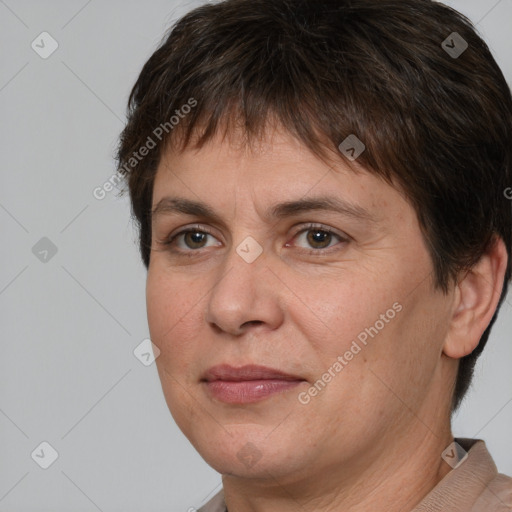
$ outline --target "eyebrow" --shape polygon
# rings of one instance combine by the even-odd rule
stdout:
[[[313,211],[329,211],[372,224],[378,223],[377,217],[366,209],[358,205],[346,201],[338,197],[328,196],[321,196],[305,199],[301,199],[279,203],[268,208],[266,214],[267,218],[277,220],[286,218]],[[222,218],[208,204],[179,197],[163,197],[151,211],[151,221],[154,222],[156,218],[162,215],[182,214],[209,219],[220,224],[224,224]]]

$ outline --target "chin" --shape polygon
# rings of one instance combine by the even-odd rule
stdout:
[[[251,425],[233,425],[227,428],[231,435],[221,427],[217,425],[218,428],[206,428],[196,435],[187,436],[200,455],[214,470],[223,475],[244,478],[252,478],[268,480],[270,474],[274,478],[284,477],[294,471],[299,471],[304,464],[301,459],[304,452],[301,440],[296,438],[292,435],[269,435],[268,429],[259,428],[255,424],[251,430]],[[297,446],[301,446],[301,450],[297,450]]]

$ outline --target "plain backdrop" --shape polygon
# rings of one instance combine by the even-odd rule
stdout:
[[[133,352],[149,335],[145,307],[145,270],[140,261],[127,198],[119,198],[114,190],[101,200],[94,198],[93,189],[104,184],[115,171],[113,156],[119,133],[123,129],[127,96],[141,68],[175,18],[202,2],[94,0],[50,1],[0,0],[0,126],[1,152],[0,221],[1,230],[0,303],[1,318],[0,399],[0,512],[57,511],[188,511],[198,507],[220,488],[220,476],[203,461],[173,422],[164,400],[155,365],[144,366]],[[477,369],[472,391],[453,422],[455,436],[484,438],[500,472],[512,475],[512,342],[512,298],[510,294]],[[490,46],[509,83],[512,83],[512,0],[453,0],[448,3],[469,16]]]

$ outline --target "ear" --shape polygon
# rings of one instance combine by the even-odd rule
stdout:
[[[471,353],[477,346],[484,332],[490,323],[495,312],[502,292],[508,257],[504,241],[499,237],[495,237],[494,241],[478,262],[458,283],[455,288],[452,318],[442,351],[449,357],[458,359]]]

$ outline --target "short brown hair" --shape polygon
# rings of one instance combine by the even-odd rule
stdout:
[[[119,172],[127,179],[134,218],[139,228],[141,258],[148,268],[151,243],[151,206],[154,178],[163,148],[170,143],[187,147],[195,134],[195,147],[202,147],[223,125],[227,131],[242,127],[249,140],[263,133],[271,117],[319,156],[336,150],[345,138],[354,133],[367,146],[356,163],[392,183],[400,184],[416,213],[433,262],[435,285],[446,292],[450,283],[479,260],[496,236],[502,238],[507,248],[508,262],[502,295],[497,310],[475,350],[461,359],[451,410],[456,411],[470,384],[477,359],[483,349],[506,294],[511,273],[512,219],[511,202],[503,194],[512,184],[512,100],[508,84],[488,48],[467,18],[445,5],[429,0],[227,0],[198,7],[179,20],[144,66],[129,96],[127,125],[121,135],[117,156]],[[175,127],[171,121],[192,98],[195,104]],[[133,157],[151,139],[155,145],[143,159]],[[446,51],[456,45],[465,50],[460,56]]]

